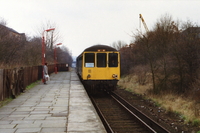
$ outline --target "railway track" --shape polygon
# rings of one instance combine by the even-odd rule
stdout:
[[[108,133],[132,133],[130,132],[139,133],[150,133],[150,132],[154,133],[158,132],[158,133],[162,132],[163,133],[169,133],[169,131],[164,128],[157,123],[141,112],[135,108],[127,102],[121,97],[114,93],[109,93],[111,94],[106,93],[102,93],[95,96],[91,96],[91,99],[98,113],[99,114],[106,129]]]

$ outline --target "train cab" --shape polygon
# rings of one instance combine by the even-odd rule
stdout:
[[[94,46],[93,46],[84,50],[82,54],[77,57],[77,72],[78,74],[85,83],[92,85],[99,86],[103,85],[104,86],[112,86],[112,88],[115,88],[119,79],[120,79],[120,53],[115,49],[109,46],[103,45],[96,45]]]

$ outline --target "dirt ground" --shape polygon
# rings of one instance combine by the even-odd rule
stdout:
[[[143,96],[129,92],[123,89],[118,88],[118,89],[114,91],[117,93],[130,103],[136,107],[148,116],[152,118],[157,122],[160,123],[160,124],[171,132],[174,133],[197,133],[200,129],[199,127],[192,126],[191,124],[184,124],[184,120],[180,118],[181,117],[177,114],[171,112],[167,112],[167,111],[157,106],[156,107],[156,103],[149,99],[145,99]]]

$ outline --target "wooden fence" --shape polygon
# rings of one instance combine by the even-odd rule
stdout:
[[[42,78],[42,66],[34,66],[30,67],[25,67],[10,69],[0,69],[0,101],[2,101],[6,99],[7,98],[14,98],[22,92],[25,91],[26,87],[32,83],[36,82],[37,80],[41,80]],[[68,66],[67,68],[66,64],[59,64],[57,65],[58,71],[68,71]],[[55,70],[55,66],[53,65],[48,65],[48,70],[49,74],[53,73]]]

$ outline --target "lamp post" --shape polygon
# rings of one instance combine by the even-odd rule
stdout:
[[[55,68],[54,71],[55,69],[55,74],[57,74],[57,56],[56,49],[58,45],[63,45],[61,44],[63,43],[60,43],[56,44],[56,45],[54,49],[54,64]]]
[[[44,30],[42,34],[42,68],[43,68],[42,71],[43,69],[42,74],[42,80],[44,83],[44,69],[43,65],[44,67],[45,61],[45,42],[44,33],[47,32],[54,30],[55,30],[55,28],[51,28],[51,29]]]

